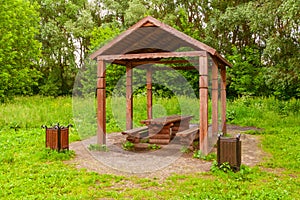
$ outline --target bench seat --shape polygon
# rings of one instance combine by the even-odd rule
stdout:
[[[177,138],[182,142],[192,142],[197,139],[199,139],[199,129],[198,127],[194,127],[192,128],[187,129],[183,131],[181,131],[176,133],[176,138]]]
[[[148,136],[148,127],[146,126],[142,126],[144,127],[139,127],[131,129],[124,131],[120,132],[124,135],[128,135],[127,136],[126,140],[131,142],[136,143],[140,142],[140,139],[145,138],[149,137]]]
[[[171,115],[173,116],[162,117],[153,119],[143,120],[141,122],[142,124],[151,125],[149,124],[153,125],[156,124],[161,125],[165,125],[177,122],[184,121],[189,121],[194,117],[191,115],[186,116],[176,115]]]
[[[122,131],[122,134],[125,135],[134,135],[134,134],[148,130],[148,127],[146,126],[142,126],[144,127],[139,127],[131,129],[124,131]]]

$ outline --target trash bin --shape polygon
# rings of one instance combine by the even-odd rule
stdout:
[[[58,126],[60,125],[58,124],[54,126],[49,128],[48,127],[43,125],[42,127],[46,129],[46,148],[48,148],[59,151],[62,150],[69,150],[69,127],[73,126],[70,124],[66,127],[62,126]]]
[[[240,134],[235,138],[229,138],[223,137],[220,135],[218,136],[217,147],[217,156],[218,166],[220,167],[222,164],[227,162],[234,171],[238,171],[240,170],[241,160],[241,147]]]

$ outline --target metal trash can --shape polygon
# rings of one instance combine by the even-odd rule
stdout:
[[[46,148],[48,148],[59,151],[62,150],[69,150],[69,127],[73,126],[70,124],[66,127],[62,126],[58,126],[60,125],[58,124],[54,126],[49,128],[48,127],[43,125],[43,126],[41,127],[46,129]]]
[[[234,171],[238,171],[240,170],[241,162],[241,147],[240,134],[238,134],[236,138],[229,138],[223,137],[220,135],[218,136],[217,147],[217,158],[219,168],[223,163],[224,163],[228,162],[230,166]]]

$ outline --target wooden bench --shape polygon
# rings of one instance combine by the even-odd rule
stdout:
[[[194,140],[199,139],[199,128],[197,127],[192,127],[194,128],[190,128],[186,130],[182,131],[176,133],[176,137],[180,142],[187,143],[189,146]]]
[[[140,139],[145,138],[149,137],[148,136],[148,126],[142,126],[144,127],[139,127],[131,129],[124,131],[120,132],[124,135],[128,135],[127,136],[126,140],[134,143],[136,143],[140,142]]]

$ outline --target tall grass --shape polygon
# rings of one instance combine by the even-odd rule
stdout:
[[[33,97],[16,97],[13,101],[6,103],[0,105],[1,112],[0,113],[0,127],[11,127],[30,128],[34,128],[41,127],[41,125],[47,125],[49,126],[53,124],[58,123],[65,125],[68,125],[69,123],[73,123],[72,104],[72,99],[69,97],[57,97],[59,98],[47,97],[35,96]]]
[[[250,98],[244,97],[228,103],[228,108],[227,115],[230,120],[230,123],[246,126],[255,126],[263,129],[261,132],[255,133],[263,135],[263,143],[264,149],[272,154],[273,156],[266,164],[266,166],[287,168],[299,171],[300,159],[300,117],[300,100],[293,99],[288,101],[280,101],[273,98]]]
[[[299,125],[300,121],[299,117],[300,109],[300,100],[292,99],[288,101],[280,101],[272,97],[268,98],[257,98],[243,97],[228,103],[227,114],[228,119],[229,117],[231,123],[235,123],[240,125],[255,126],[264,128],[293,126],[295,125]]]
[[[67,126],[69,124],[74,124],[72,108],[72,98],[68,97],[58,97],[56,98],[50,97],[34,96],[32,97],[15,97],[14,100],[0,105],[0,129],[13,129],[17,130],[20,129],[24,129],[41,128],[42,125],[45,125],[49,127],[54,125],[58,123],[61,125]],[[80,139],[77,133],[76,127],[75,128],[70,129],[70,140],[73,141]]]
[[[176,114],[187,115],[193,115],[192,123],[198,122],[199,118],[199,99],[193,99],[182,96],[170,98],[161,98],[153,97],[153,105],[152,109],[154,118],[167,116]],[[113,124],[109,124],[110,122],[118,124],[116,126],[123,130],[126,128],[126,97],[109,97],[107,100],[107,118],[108,126],[113,128]],[[134,96],[133,101],[133,121],[134,127],[142,126],[141,125],[140,121],[147,119],[147,100],[145,96]]]

